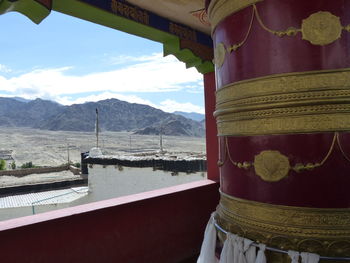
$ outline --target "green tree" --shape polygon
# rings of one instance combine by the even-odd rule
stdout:
[[[29,162],[28,162],[24,164],[22,164],[21,168],[34,168],[35,167],[31,161]]]
[[[0,170],[6,170],[6,161],[2,159],[0,161]]]
[[[16,169],[16,164],[14,160],[11,164],[11,167],[13,170]]]

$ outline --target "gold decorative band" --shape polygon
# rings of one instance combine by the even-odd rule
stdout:
[[[258,242],[264,243],[270,246],[282,249],[312,252],[323,255],[338,256],[350,255],[350,209],[326,209],[297,207],[274,205],[256,202],[235,198],[221,192],[221,200],[217,210],[218,216],[217,221],[222,227],[230,232],[238,234]]]
[[[217,119],[219,136],[279,134],[294,133],[340,131],[350,130],[350,69],[342,69],[340,70],[304,72],[276,75],[233,83],[226,86],[218,90],[216,94],[216,110],[214,115]]]
[[[230,15],[256,3],[264,0],[212,0],[208,8],[208,14],[210,22],[212,26],[212,30],[214,30],[219,23],[220,22],[225,18]]]

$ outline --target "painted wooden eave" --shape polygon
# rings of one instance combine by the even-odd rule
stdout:
[[[50,7],[55,11],[79,18],[88,21],[138,36],[158,42],[162,43],[164,56],[172,54],[180,60],[185,63],[187,68],[191,67],[195,67],[199,72],[203,74],[214,71],[214,67],[211,61],[205,60],[196,55],[189,49],[180,47],[180,38],[177,36],[149,26],[130,20],[89,4],[76,0],[52,0],[52,4],[46,6],[41,2],[51,2],[51,1],[29,0],[0,0],[0,14],[2,14],[13,11],[21,13],[31,19],[34,23],[38,24],[51,13]]]
[[[8,12],[15,11],[20,13],[26,16],[35,23],[38,24],[50,14],[51,10],[46,6],[41,3],[38,2],[33,0],[0,0],[0,14],[3,14]]]

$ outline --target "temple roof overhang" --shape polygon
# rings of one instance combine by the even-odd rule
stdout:
[[[172,54],[185,63],[187,67],[195,67],[199,72],[204,73],[211,72],[214,68],[212,62],[213,56],[212,41],[210,35],[210,24],[208,22],[203,0],[154,0],[150,1],[136,0],[28,0],[0,0],[0,14],[6,13],[12,11],[16,11],[25,15],[34,22],[38,24],[49,15],[52,10],[76,17],[148,39],[162,43],[164,55]]]

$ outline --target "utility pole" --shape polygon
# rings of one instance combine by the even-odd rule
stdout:
[[[162,137],[163,129],[163,124],[161,121],[160,128],[160,133],[159,131],[160,137],[160,152],[163,153],[163,141]]]
[[[96,141],[96,146],[98,149],[99,143],[99,121],[98,110],[96,107],[96,117],[95,128],[97,143]]]
[[[70,163],[70,156],[69,147],[69,143],[67,143],[67,160],[68,158],[67,162],[68,160],[68,166]]]
[[[129,152],[131,152],[131,135],[129,135]]]

